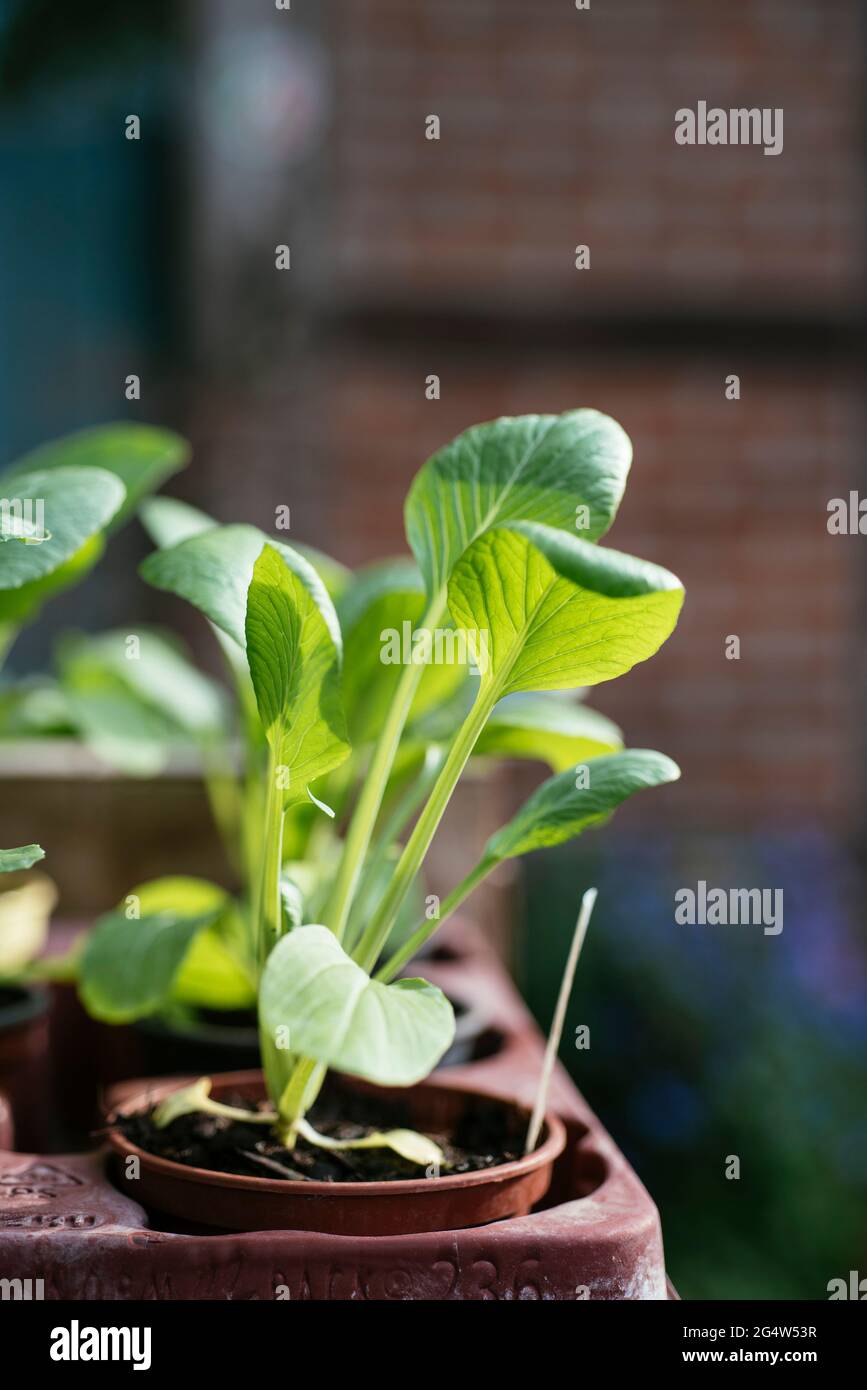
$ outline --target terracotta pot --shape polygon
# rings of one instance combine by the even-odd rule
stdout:
[[[48,1053],[49,1049],[48,996],[42,989],[17,985],[5,985],[0,988],[0,1088],[5,1094],[11,1108],[18,1143],[23,1147],[44,1148],[51,1142],[47,1099],[49,1083]]]
[[[565,1128],[556,1114],[548,1113],[540,1146],[530,1156],[479,1172],[391,1182],[345,1183],[309,1182],[232,1175],[187,1166],[152,1155],[130,1142],[117,1128],[109,1128],[108,1141],[120,1158],[138,1157],[141,1166],[138,1178],[127,1178],[125,1162],[117,1165],[117,1179],[127,1194],[155,1209],[197,1224],[225,1230],[296,1230],[355,1236],[381,1236],[462,1229],[528,1213],[549,1189],[553,1164],[566,1144]],[[404,1091],[365,1086],[365,1090],[393,1100],[398,1095],[408,1104],[412,1123],[421,1130],[436,1131],[455,1123],[469,1105],[491,1098],[436,1078]],[[147,1108],[183,1084],[177,1079],[121,1086],[111,1095],[115,1107],[108,1124],[121,1112]],[[265,1095],[262,1072],[243,1072],[213,1077],[212,1095],[217,1099],[228,1094],[259,1100]],[[527,1118],[527,1110],[505,1099],[502,1103]]]

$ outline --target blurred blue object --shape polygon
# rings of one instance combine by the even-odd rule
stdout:
[[[587,884],[596,883],[599,897],[564,1032],[563,1060],[654,1195],[662,1211],[672,1277],[685,1297],[824,1298],[828,1280],[867,1261],[867,1131],[863,1111],[867,1085],[867,960],[859,916],[860,876],[847,852],[817,829],[790,835],[621,835],[614,827],[569,849],[528,860],[528,925],[521,942],[521,973],[529,1001],[544,1027],[548,1024],[576,903]],[[675,892],[704,878],[709,886],[783,889],[783,932],[766,936],[761,925],[676,925]],[[580,1051],[570,1044],[578,1024],[590,1025],[590,1048]],[[725,1176],[732,1155],[740,1160],[740,1178]]]

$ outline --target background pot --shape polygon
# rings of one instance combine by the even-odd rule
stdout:
[[[228,1012],[200,1010],[188,1020],[181,1021],[157,1016],[138,1020],[132,1027],[140,1063],[136,1076],[170,1076],[258,1069],[261,1061],[255,1013],[251,1011]]]
[[[261,1060],[255,1014],[251,1011],[224,1012],[200,1010],[195,1016],[183,1021],[158,1016],[142,1019],[131,1026],[137,1065],[133,1076],[163,1076],[218,1073],[229,1071],[259,1069]],[[455,1036],[452,1044],[437,1066],[442,1067],[461,1065],[487,1054],[485,1044],[489,1031],[490,1016],[481,1005],[449,993],[455,1012]]]
[[[480,1002],[466,999],[450,991],[446,992],[455,1012],[455,1033],[453,1042],[438,1064],[438,1069],[466,1064],[485,1056],[495,1049],[495,1043],[490,1040],[495,1036],[490,1026],[491,1021],[490,1014]]]
[[[8,984],[0,986],[0,1092],[4,1093],[11,1109],[18,1146],[24,1149],[40,1150],[51,1143],[49,1107],[46,1102],[49,1091],[49,1043],[48,998],[45,991],[35,987]]]
[[[117,1178],[127,1194],[155,1209],[208,1227],[247,1231],[288,1229],[357,1236],[392,1235],[466,1228],[528,1213],[549,1189],[553,1163],[566,1144],[565,1127],[556,1115],[548,1113],[541,1145],[529,1156],[479,1172],[392,1182],[326,1183],[236,1176],[185,1166],[145,1153],[113,1126],[108,1133],[109,1144],[120,1157],[136,1156],[140,1162],[139,1178],[129,1180],[124,1162],[118,1165]],[[470,1105],[498,1103],[491,1098],[439,1078],[402,1091],[364,1085],[367,1092],[405,1101],[415,1127],[435,1132],[453,1125]],[[179,1086],[177,1079],[126,1085],[114,1092],[115,1112],[147,1108]],[[212,1094],[216,1099],[230,1094],[260,1100],[265,1093],[261,1071],[214,1076]],[[522,1124],[526,1123],[527,1110],[505,1099],[501,1103],[520,1114]]]

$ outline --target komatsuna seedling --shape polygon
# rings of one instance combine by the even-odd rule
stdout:
[[[577,702],[575,692],[619,677],[655,653],[674,630],[684,597],[680,581],[666,569],[598,545],[615,518],[632,460],[629,441],[617,423],[592,410],[504,419],[471,428],[426,462],[412,484],[404,512],[412,559],[390,561],[354,577],[244,525],[221,526],[163,503],[161,548],[144,563],[148,581],[191,602],[210,620],[229,659],[248,736],[240,835],[250,886],[225,923],[226,895],[198,880],[163,881],[141,891],[150,900],[137,921],[112,913],[95,931],[83,963],[82,997],[100,1017],[123,1019],[161,1008],[205,935],[218,940],[255,990],[269,1106],[257,1116],[291,1149],[298,1138],[332,1147],[337,1141],[316,1133],[307,1117],[329,1068],[387,1086],[409,1087],[427,1076],[451,1044],[455,1025],[451,1004],[437,987],[403,972],[418,950],[501,861],[564,842],[604,821],[634,792],[676,780],[678,767],[661,753],[623,748],[615,726]],[[432,841],[470,758],[538,757],[553,769],[519,812],[481,847],[476,865],[445,897],[435,915],[406,916]],[[435,653],[443,629],[460,633],[476,669],[382,659],[385,637],[408,622],[428,639],[411,647]],[[340,1142],[347,1146],[388,1146],[419,1165],[434,1161],[438,1150],[427,1137],[400,1129]],[[154,1118],[165,1125],[190,1110],[236,1113],[210,1098],[207,1078],[165,1100]]]

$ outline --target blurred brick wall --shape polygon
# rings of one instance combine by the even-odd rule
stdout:
[[[191,426],[214,511],[272,525],[274,505],[290,504],[293,533],[354,564],[404,549],[401,504],[411,477],[428,454],[470,423],[504,414],[595,405],[622,421],[636,445],[632,481],[610,543],[670,566],[687,584],[688,602],[677,634],[654,661],[594,697],[622,722],[632,744],[662,747],[682,762],[685,780],[646,810],[637,802],[622,818],[660,815],[709,829],[809,821],[850,831],[860,827],[864,675],[859,606],[863,570],[858,539],[827,536],[827,501],[860,485],[864,434],[853,326],[863,313],[862,37],[857,0],[625,0],[579,12],[565,0],[336,0],[326,14],[335,101],[329,154],[330,202],[321,228],[331,287],[303,334],[294,319],[284,352],[244,383],[203,392]],[[785,146],[777,158],[750,147],[681,148],[674,141],[674,112],[704,99],[711,105],[784,107]],[[591,245],[591,271],[575,271],[572,250],[579,241]],[[440,142],[424,140],[424,118],[434,112],[443,122]],[[724,399],[725,376],[741,375],[742,400]],[[424,399],[428,373],[441,376],[442,400]],[[741,637],[741,661],[725,660],[726,635]]]
[[[569,0],[338,0],[330,9],[338,105],[334,160],[334,236],[340,295],[345,299],[462,298],[598,308],[611,315],[660,306],[694,312],[715,307],[846,312],[861,281],[862,209],[852,190],[861,186],[862,38],[858,0],[601,0],[580,13]],[[752,147],[682,147],[674,142],[674,111],[703,99],[711,106],[784,108],[784,151],[774,158]],[[591,246],[591,273],[575,273],[573,247],[582,242]],[[424,118],[440,116],[441,140],[425,140]]]

